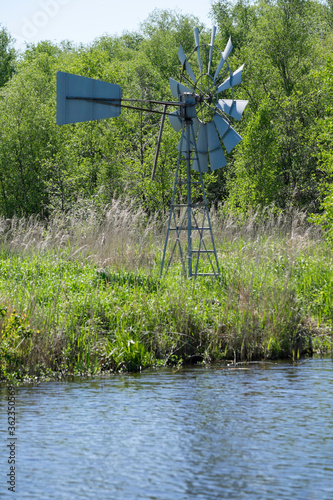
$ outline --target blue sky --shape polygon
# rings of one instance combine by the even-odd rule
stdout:
[[[211,6],[211,0],[183,0],[179,2],[174,0],[44,0],[9,0],[2,3],[0,14],[0,24],[7,27],[10,33],[17,40],[16,47],[24,50],[25,42],[32,43],[47,39],[56,42],[63,40],[72,40],[76,42],[88,43],[103,34],[120,34],[124,31],[133,31],[139,28],[139,24],[146,19],[155,8],[176,10],[184,14],[193,14],[209,28],[212,23],[208,16]]]

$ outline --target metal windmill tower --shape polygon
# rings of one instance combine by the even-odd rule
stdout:
[[[179,47],[178,56],[182,66],[180,82],[170,78],[170,89],[175,101],[122,99],[120,85],[61,72],[57,73],[57,121],[58,125],[115,117],[119,116],[122,108],[126,108],[162,114],[161,123],[152,177],[154,178],[165,118],[167,114],[173,129],[182,134],[178,147],[179,151],[166,237],[161,268],[161,275],[168,270],[176,250],[178,249],[184,273],[190,278],[205,275],[218,276],[220,272],[203,181],[203,173],[208,172],[209,165],[212,172],[227,165],[221,142],[228,153],[241,141],[241,136],[231,127],[230,118],[240,120],[248,101],[234,99],[234,87],[241,83],[243,66],[232,72],[227,61],[232,48],[231,38],[222,53],[214,44],[217,27],[213,27],[210,44],[199,44],[199,28],[194,29],[195,48],[191,55],[187,58],[182,47]],[[199,263],[203,255],[207,256],[211,272],[200,272]],[[200,202],[193,202],[192,192],[195,185],[201,189]],[[176,203],[176,197],[186,185],[186,201]],[[170,254],[167,259],[167,249],[172,232],[176,236]],[[180,173],[181,161],[186,163],[186,178],[182,179]],[[151,109],[151,105],[163,106],[163,111]],[[169,106],[177,107],[175,112],[166,112]],[[212,74],[212,66],[217,63],[216,71]],[[183,232],[188,234],[183,242],[182,237]],[[197,172],[193,177],[191,169]]]

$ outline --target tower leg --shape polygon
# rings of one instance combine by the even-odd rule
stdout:
[[[188,277],[192,279],[192,211],[191,188],[192,188],[191,183],[191,144],[190,140],[191,130],[190,124],[192,121],[187,124],[186,131],[187,129],[186,140],[186,152],[187,174],[187,222],[188,244]]]

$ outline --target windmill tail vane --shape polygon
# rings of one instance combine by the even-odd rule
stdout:
[[[121,87],[117,84],[62,72],[57,73],[57,125],[119,117],[123,108],[161,114],[161,121],[152,175],[152,180],[155,174],[165,119],[167,115],[172,128],[177,132],[182,132],[178,147],[178,156],[166,236],[161,267],[161,276],[167,272],[176,253],[179,253],[182,269],[185,275],[190,278],[200,276],[219,276],[220,272],[202,174],[225,167],[227,163],[224,148],[229,154],[242,138],[231,125],[232,120],[240,121],[248,101],[234,99],[234,87],[242,82],[243,65],[232,73],[227,60],[233,48],[230,37],[222,53],[215,45],[216,27],[212,28],[210,44],[200,44],[199,28],[194,29],[195,48],[188,58],[180,45],[178,52],[178,57],[182,67],[180,82],[170,77],[169,84],[174,101],[129,99],[122,99]],[[163,110],[152,109],[152,105],[163,106]],[[191,198],[194,188],[196,189],[195,201]],[[176,111],[168,112],[169,106],[175,107]],[[183,191],[186,186],[186,195],[184,200]],[[171,244],[172,233],[175,237]],[[187,168],[181,168],[184,162]],[[198,197],[198,188],[201,193]]]

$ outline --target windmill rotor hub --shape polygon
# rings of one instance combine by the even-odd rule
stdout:
[[[202,123],[206,123],[210,122],[213,118],[215,113],[218,100],[217,89],[216,84],[210,74],[205,73],[200,75],[195,84],[195,89],[198,95],[197,115],[199,119]]]
[[[191,120],[191,119],[196,117],[196,108],[195,108],[197,101],[197,96],[195,93],[185,92],[181,94],[180,93],[179,99],[183,106],[181,106],[180,111],[181,117],[186,120]]]

